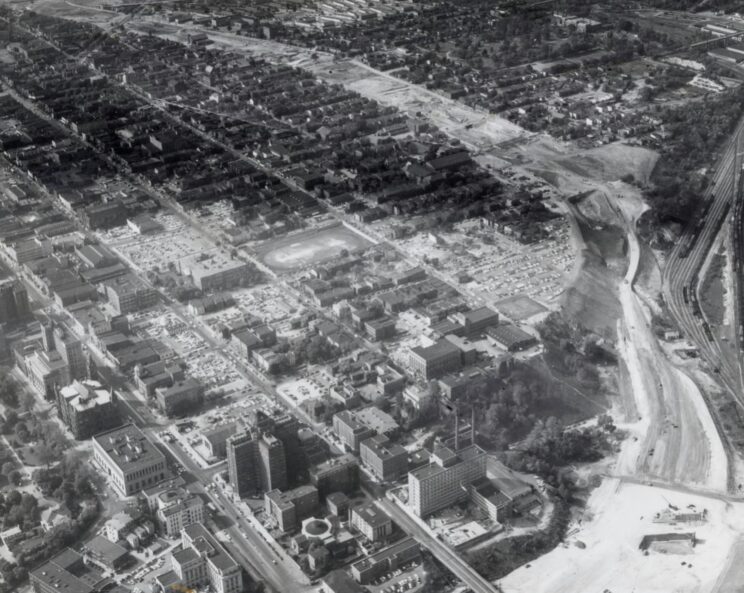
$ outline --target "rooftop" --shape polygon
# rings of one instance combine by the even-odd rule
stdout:
[[[97,573],[86,569],[82,560],[82,556],[70,548],[66,548],[48,562],[31,573],[33,578],[62,593],[94,593],[97,589],[96,585],[103,580]]]
[[[384,434],[380,434],[365,440],[360,445],[370,450],[379,458],[384,459],[401,455],[407,455],[407,451],[400,445],[392,442]]]
[[[381,510],[373,503],[368,504],[360,505],[353,508],[352,512],[360,517],[368,524],[373,527],[380,527],[392,521],[390,517]]]
[[[60,391],[61,397],[71,406],[78,411],[88,410],[111,402],[113,397],[112,392],[104,388],[100,382],[93,380],[87,380],[81,381],[75,380],[72,384],[64,387]]]
[[[527,343],[536,341],[535,337],[514,325],[508,324],[501,324],[487,329],[487,335],[504,345],[507,349]]]
[[[440,447],[435,450],[430,459],[430,463],[409,472],[409,476],[419,480],[428,479],[444,471],[453,466],[475,458],[481,455],[486,455],[484,451],[476,445],[461,449],[457,453],[446,447]]]
[[[201,553],[208,555],[208,561],[219,571],[224,573],[230,570],[238,568],[238,565],[232,557],[214,538],[201,523],[195,523],[185,527],[183,531],[194,543],[195,548]]]
[[[219,272],[246,266],[246,263],[238,259],[233,259],[229,255],[218,249],[207,252],[205,250],[195,254],[189,255],[181,259],[181,263],[182,267],[188,269],[190,274],[196,276],[205,276]]]
[[[160,462],[165,463],[165,456],[142,432],[138,427],[131,423],[99,434],[93,437],[94,441],[103,449],[111,460],[125,473],[135,468]]]
[[[427,347],[415,347],[411,349],[412,353],[428,362],[433,362],[445,357],[455,354],[459,354],[460,352],[459,348],[449,341],[444,339],[441,339],[432,345]]]
[[[364,570],[371,566],[380,562],[383,562],[392,557],[413,546],[418,546],[418,543],[412,537],[408,537],[374,554],[356,562],[353,566],[359,570]]]
[[[369,406],[356,412],[357,418],[363,423],[370,428],[381,434],[397,430],[399,426],[392,416],[381,410],[375,406]]]
[[[118,294],[125,294],[148,289],[148,285],[134,273],[128,273],[106,281],[104,284],[113,290]]]

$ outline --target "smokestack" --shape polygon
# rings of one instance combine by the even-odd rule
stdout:
[[[459,409],[457,405],[455,407],[455,436],[454,447],[456,453],[459,449]]]
[[[471,445],[475,445],[475,438],[476,434],[475,425],[475,406],[471,406]]]

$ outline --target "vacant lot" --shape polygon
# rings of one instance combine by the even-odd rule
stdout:
[[[352,252],[357,249],[369,247],[371,243],[365,238],[346,227],[340,225],[331,227],[292,235],[276,240],[266,242],[257,250],[259,258],[268,266],[277,271],[291,271],[330,260],[339,256],[344,251]]]
[[[666,489],[626,483],[607,478],[589,499],[582,518],[571,524],[566,542],[548,554],[513,572],[500,582],[505,593],[596,593],[604,591],[658,593],[696,593],[714,590],[718,575],[727,568],[732,569],[739,549],[735,546],[744,518],[742,505]],[[683,554],[664,554],[653,550],[646,556],[638,547],[644,535],[668,533],[696,532],[697,545]],[[689,512],[707,511],[706,522],[689,524],[682,522],[675,525],[654,522],[655,514],[669,509],[669,504]],[[732,572],[730,579],[737,576]]]

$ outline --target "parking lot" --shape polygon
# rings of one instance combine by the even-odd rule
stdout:
[[[423,589],[426,582],[426,573],[421,564],[417,563],[409,563],[401,568],[385,575],[367,586],[372,593],[402,593],[408,591],[413,592],[418,591]]]
[[[567,221],[560,219],[551,224],[550,236],[532,244],[525,245],[491,228],[481,228],[478,221],[472,220],[456,224],[451,232],[421,233],[395,241],[402,251],[419,260],[436,261],[436,268],[456,285],[461,277],[467,276],[469,281],[460,283],[461,290],[472,297],[479,298],[489,303],[509,297],[525,295],[550,308],[561,292],[565,275],[571,269],[574,259],[569,237],[569,226]]]

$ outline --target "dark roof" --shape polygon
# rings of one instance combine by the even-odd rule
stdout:
[[[426,347],[418,347],[412,348],[412,352],[422,358],[428,363],[455,352],[460,352],[459,348],[450,341],[442,339],[430,346]]]
[[[86,549],[93,554],[101,558],[101,560],[108,564],[113,564],[115,561],[128,554],[127,550],[121,546],[100,535],[98,535],[84,545]]]
[[[530,334],[511,324],[503,324],[486,329],[488,330],[485,333],[502,344],[508,349],[514,347],[530,343],[535,342],[536,338]]]

